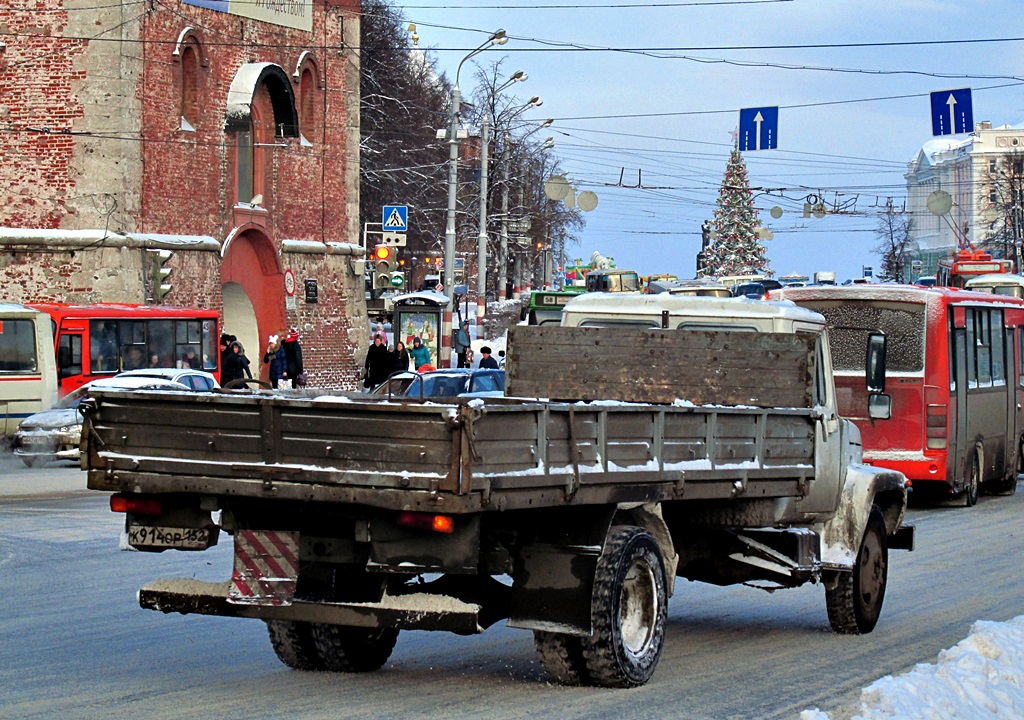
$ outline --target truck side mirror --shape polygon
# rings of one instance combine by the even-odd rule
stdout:
[[[873,420],[888,420],[891,416],[891,397],[883,393],[870,393],[868,399],[868,417]]]
[[[869,393],[884,393],[885,389],[886,363],[886,347],[887,339],[885,335],[880,333],[872,333],[868,339],[866,359],[866,385]]]
[[[866,355],[866,383],[868,394],[868,418],[873,419],[889,419],[891,415],[891,397],[885,393],[886,359],[887,340],[885,335],[880,333],[872,333],[868,339]]]

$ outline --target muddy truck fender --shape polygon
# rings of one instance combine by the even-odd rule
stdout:
[[[836,511],[830,519],[825,522],[821,534],[821,550],[822,570],[847,571],[852,569],[873,508],[877,506],[884,519],[889,548],[912,550],[914,541],[914,526],[901,524],[906,510],[909,480],[900,472],[857,463],[846,466],[845,480]]]

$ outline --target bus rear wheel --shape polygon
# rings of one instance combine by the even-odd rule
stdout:
[[[978,450],[976,447],[972,452],[969,459],[967,469],[966,486],[963,492],[964,507],[972,507],[977,504],[980,490],[981,478],[982,471],[981,464],[981,458]]]

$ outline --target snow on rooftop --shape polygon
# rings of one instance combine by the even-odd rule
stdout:
[[[904,675],[883,677],[862,690],[858,708],[836,710],[834,718],[818,709],[806,710],[799,715],[800,720],[923,720],[1014,720],[1024,717],[1024,616],[1018,616],[1007,622],[978,621],[972,626],[970,635],[951,649],[940,651],[935,664],[921,663]]]

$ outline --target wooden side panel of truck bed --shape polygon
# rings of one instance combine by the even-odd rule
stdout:
[[[816,334],[810,333],[777,333],[710,330],[643,329],[628,327],[565,327],[548,325],[514,327],[509,336],[506,395],[578,400],[618,400],[634,402],[667,403],[681,400],[700,405],[750,405],[760,407],[812,407]]]
[[[647,502],[659,500],[800,497],[814,473],[814,422],[812,409],[724,408],[634,404],[545,403],[525,400],[463,401],[440,404],[330,397],[304,398],[271,393],[202,395],[164,392],[98,391],[86,405],[84,466],[89,470],[89,487],[100,490],[192,493],[356,503],[395,509],[442,509],[452,513],[614,502]]]

